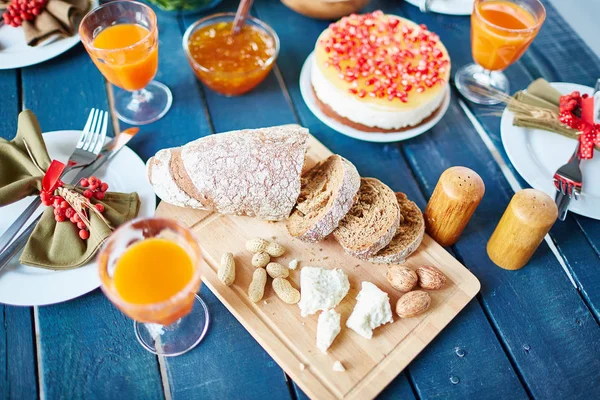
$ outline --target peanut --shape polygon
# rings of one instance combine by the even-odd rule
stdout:
[[[248,291],[248,295],[251,301],[255,303],[259,301],[263,298],[265,285],[267,280],[267,274],[265,270],[261,268],[257,268],[253,274],[253,278],[249,286]]]
[[[218,278],[221,282],[227,286],[229,286],[234,283],[235,277],[235,261],[232,253],[228,252],[222,255],[218,272]]]
[[[272,257],[279,257],[283,255],[285,253],[286,249],[281,245],[275,242],[269,242],[264,250],[266,252]]]
[[[296,304],[300,299],[300,292],[291,285],[290,282],[285,279],[281,278],[275,278],[272,283],[272,287],[279,298],[283,301],[288,304]]]
[[[274,279],[277,278],[287,278],[289,275],[289,269],[286,267],[278,263],[274,262],[270,262],[266,267],[266,270],[269,276]]]
[[[251,239],[246,242],[246,249],[251,252],[256,253],[263,252],[269,243],[269,242],[261,238],[256,237]]]
[[[263,252],[258,252],[260,253],[255,253],[252,258],[252,265],[257,268],[264,268],[270,261],[270,257],[267,253]]]

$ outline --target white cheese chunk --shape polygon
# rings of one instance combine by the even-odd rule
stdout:
[[[325,354],[329,348],[341,330],[340,325],[340,314],[331,309],[323,312],[319,315],[317,329],[317,347]]]
[[[296,259],[294,259],[289,262],[288,267],[290,270],[294,270],[296,269],[298,265],[298,260]]]
[[[335,308],[347,294],[350,287],[347,275],[340,269],[327,269],[316,267],[306,266],[301,269],[300,285],[301,299],[298,303],[303,317],[313,314],[321,310],[325,310]]]
[[[346,326],[367,339],[372,339],[372,330],[386,323],[393,322],[393,319],[388,295],[373,284],[366,281],[362,283],[361,290],[356,298],[357,302],[352,313],[346,322]]]
[[[343,372],[346,370],[340,361],[335,361],[332,367],[333,371],[339,372]]]

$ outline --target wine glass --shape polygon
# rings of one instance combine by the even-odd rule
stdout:
[[[136,337],[145,349],[157,355],[170,356],[180,355],[194,348],[203,338],[207,331],[209,323],[209,315],[206,303],[197,295],[201,282],[201,272],[200,267],[202,259],[199,246],[192,234],[187,228],[172,220],[157,218],[143,218],[128,222],[117,229],[109,238],[98,255],[98,263],[101,282],[101,288],[110,301],[129,317],[133,319]]]
[[[129,124],[136,125],[148,124],[157,120],[166,114],[172,103],[172,95],[167,86],[154,80],[158,66],[158,32],[156,15],[150,7],[139,2],[118,0],[100,6],[90,11],[83,19],[79,27],[79,33],[82,41],[92,60],[106,79],[116,87],[114,93],[114,108],[119,119]]]
[[[475,0],[473,12],[471,18],[471,41],[473,58],[475,63],[466,65],[458,70],[455,77],[455,84],[462,95],[474,103],[489,105],[501,103],[500,94],[509,94],[509,81],[502,71],[515,62],[522,56],[536,36],[546,16],[545,9],[539,0]]]

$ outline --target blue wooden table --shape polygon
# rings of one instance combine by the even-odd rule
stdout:
[[[276,0],[257,0],[252,12],[273,27],[281,38],[281,52],[275,69],[257,89],[243,97],[225,98],[206,89],[194,78],[181,48],[182,33],[197,17],[159,14],[160,56],[158,79],[170,87],[174,96],[173,108],[162,120],[144,127],[130,145],[145,161],[159,149],[181,145],[198,137],[240,128],[251,128],[296,122],[304,126],[334,152],[351,159],[363,176],[376,176],[396,190],[404,191],[423,208],[443,170],[456,164],[476,170],[486,182],[486,195],[459,242],[449,250],[481,280],[482,291],[379,397],[384,398],[452,398],[553,399],[600,398],[600,222],[572,215],[551,230],[553,252],[547,243],[542,244],[527,267],[517,271],[505,271],[494,266],[486,255],[485,244],[516,188],[526,185],[517,175],[506,156],[500,140],[499,119],[486,108],[463,103],[453,88],[451,106],[442,121],[426,134],[399,144],[376,144],[357,141],[330,130],[312,115],[301,98],[298,82],[301,66],[328,22],[313,20],[292,12]],[[99,290],[66,303],[43,307],[27,308],[0,305],[0,399],[94,399],[266,399],[305,398],[304,394],[206,288],[200,290],[212,313],[213,323],[202,345],[185,355],[170,359],[158,358],[142,349],[135,339],[131,321],[112,306]],[[109,108],[106,84],[81,45],[52,60],[26,69],[0,71],[0,135],[9,139],[15,134],[17,113],[24,108],[33,109],[45,131],[81,128],[91,107]],[[600,75],[600,62],[546,0],[548,18],[535,42],[521,60],[506,71],[514,90],[524,88],[535,78],[592,85]],[[404,1],[374,1],[368,9],[381,9],[428,25],[448,46],[454,69],[471,61],[469,18],[422,13]],[[235,11],[235,1],[225,1],[216,11]]]

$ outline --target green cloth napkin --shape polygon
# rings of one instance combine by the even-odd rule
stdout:
[[[575,130],[561,123],[557,118],[559,110],[559,102],[562,94],[551,86],[546,80],[539,78],[531,83],[528,87],[526,91],[519,91],[513,96],[513,100],[508,103],[508,109],[515,113],[513,125],[526,128],[541,129],[557,133],[576,140],[578,139],[578,132]],[[537,107],[540,110],[531,112],[525,112],[518,106],[518,102]],[[540,114],[546,110],[555,114],[554,118],[540,118]]]
[[[78,234],[79,229],[69,221],[57,223],[54,218],[53,209],[48,206],[30,237],[20,258],[22,264],[55,270],[76,268],[89,262],[112,231],[111,229],[137,216],[140,204],[139,196],[135,193],[126,193],[107,192],[102,201],[91,199],[92,204],[102,203],[105,208],[103,215],[110,223],[111,228],[93,212],[88,212],[90,220],[90,237],[83,241]],[[30,111],[26,110],[19,115],[17,135],[11,142],[0,138],[0,206],[6,205],[31,195],[38,195],[43,175],[35,165],[45,170],[51,162],[35,115]],[[64,186],[73,189],[71,185]]]
[[[45,145],[37,119],[31,111],[25,110],[18,116],[18,125],[16,137],[10,142],[0,137],[0,207],[12,203],[30,195],[38,194],[41,187],[41,182],[43,175],[36,166],[36,163],[41,169],[46,170],[51,162]],[[27,146],[30,150],[33,160],[28,153]]]

